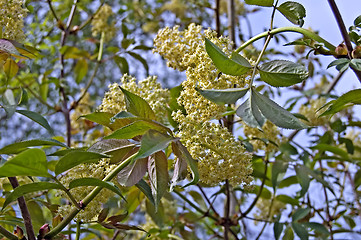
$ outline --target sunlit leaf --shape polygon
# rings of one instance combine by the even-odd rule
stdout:
[[[324,107],[328,106],[327,110],[320,115],[320,116],[333,115],[338,112],[352,105],[357,104],[361,104],[361,89],[356,89],[348,92],[344,94],[337,99],[330,102],[323,106]]]
[[[75,78],[76,83],[79,84],[86,75],[88,71],[88,65],[87,60],[83,58],[84,59],[79,59],[76,64],[74,68]]]
[[[246,124],[254,128],[257,128],[262,129],[262,127],[266,121],[266,119],[262,114],[259,109],[251,95],[244,103],[243,103],[238,107],[236,111],[236,115],[240,117]]]
[[[120,171],[117,176],[117,182],[121,185],[129,187],[134,185],[140,181],[146,173],[147,171],[147,158],[142,158],[136,160],[132,163],[127,166]]]
[[[120,190],[117,186],[114,185],[114,183],[107,181],[103,181],[99,179],[95,178],[80,178],[74,180],[69,183],[69,189],[82,186],[97,186],[108,189],[112,191],[124,199],[124,198]]]
[[[16,112],[21,114],[27,117],[37,123],[43,127],[47,130],[50,132],[48,133],[54,134],[54,132],[52,128],[50,126],[47,120],[42,116],[39,113],[27,110],[16,110]]]
[[[149,105],[144,99],[139,96],[128,91],[120,87],[124,95],[127,109],[127,111],[135,115],[136,116],[145,118],[153,120],[157,120],[155,114]]]
[[[245,0],[246,4],[252,5],[263,6],[268,7],[272,7],[274,2],[274,0]]]
[[[6,146],[1,149],[0,150],[0,154],[15,154],[21,152],[25,150],[29,147],[38,146],[58,146],[67,148],[68,147],[64,144],[56,140],[52,139],[35,139],[31,140],[28,140],[11,144]]]
[[[283,3],[279,6],[277,8],[288,20],[294,24],[298,25],[301,27],[302,27],[304,23],[304,19],[306,16],[306,11],[304,7],[300,3],[288,1]]]
[[[238,99],[243,97],[249,90],[248,88],[233,88],[229,89],[196,89],[201,95],[209,100],[218,104],[234,104]]]

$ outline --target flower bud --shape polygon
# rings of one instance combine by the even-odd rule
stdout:
[[[352,52],[352,58],[355,58],[360,59],[361,57],[361,46],[356,46]]]
[[[343,44],[339,44],[336,48],[335,50],[336,54],[336,58],[343,58],[347,57],[348,52],[347,50],[347,46],[346,48],[345,44],[341,43]]]
[[[23,240],[21,239],[25,239],[24,232],[19,226],[16,226],[16,230],[15,228],[14,233],[18,238],[18,239]]]
[[[39,234],[37,238],[39,239],[43,239],[43,238],[50,230],[49,224],[44,224],[39,230]]]

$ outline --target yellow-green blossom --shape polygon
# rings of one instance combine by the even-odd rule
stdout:
[[[23,0],[0,0],[0,38],[4,38],[19,41],[23,41],[25,37],[23,30],[24,26],[23,18],[27,15],[27,10],[23,8]]]
[[[231,184],[236,185],[243,183],[248,185],[252,180],[250,174],[252,173],[251,164],[251,155],[246,152],[241,142],[237,141],[233,135],[226,128],[211,122],[204,122],[200,124],[195,121],[188,116],[184,116],[181,112],[174,113],[174,118],[180,123],[179,128],[179,136],[194,159],[198,160],[198,168],[200,176],[200,180],[205,183],[211,185],[216,185],[228,179]]]
[[[112,19],[115,15],[111,8],[108,4],[104,4],[97,13],[94,17],[91,23],[92,27],[92,34],[94,37],[103,32],[104,34],[104,41],[109,41],[115,36],[117,29],[115,25],[115,21],[113,20]]]
[[[322,112],[317,111],[326,103],[326,98],[323,97],[316,99],[311,99],[308,104],[302,104],[299,110],[299,113],[305,116],[308,120],[307,124],[311,125],[312,126],[318,126],[326,124],[328,121],[327,117],[319,117],[319,116]]]
[[[150,106],[155,113],[159,121],[164,122],[166,118],[167,114],[167,104],[170,99],[170,94],[168,89],[163,89],[155,76],[151,76],[143,80],[138,83],[134,77],[125,74],[121,79],[121,87],[133,93],[138,95],[147,101]],[[121,111],[125,111],[126,109],[124,98],[124,96],[120,88],[118,83],[113,83],[108,86],[109,91],[105,93],[102,103],[99,107],[99,111],[108,112],[115,114]]]
[[[244,134],[246,138],[250,139],[249,141],[253,146],[255,152],[259,150],[263,150],[267,153],[274,151],[276,151],[281,142],[281,140],[279,136],[279,129],[271,122],[267,120],[263,126],[261,132],[261,130],[257,128],[253,128],[245,124],[243,128],[244,128]]]
[[[87,114],[91,113],[92,107],[94,103],[90,98],[90,96],[88,92],[87,92],[81,100],[76,108],[72,113],[70,117],[71,119],[72,134],[78,133],[80,131],[85,131],[85,132],[94,126],[94,123],[90,121],[80,117]]]

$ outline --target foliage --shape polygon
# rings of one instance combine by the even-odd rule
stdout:
[[[1,11],[0,22],[0,111],[2,135],[0,154],[0,238],[17,239],[177,239],[258,239],[263,237],[279,239],[333,239],[359,235],[357,227],[361,214],[360,192],[361,178],[360,160],[361,142],[359,131],[361,125],[354,108],[361,103],[360,89],[354,89],[336,97],[333,91],[346,69],[351,69],[361,83],[360,42],[361,15],[347,31],[340,16],[335,14],[344,41],[336,47],[312,30],[302,28],[307,12],[300,2],[271,0],[191,1],[180,0],[162,1],[90,1],[5,1],[0,0]],[[269,30],[247,39],[239,27],[248,15],[264,8],[272,9]],[[273,49],[269,43],[283,35],[289,45],[295,45],[295,53],[287,54],[283,48]],[[274,28],[274,16],[281,13],[293,26]],[[329,61],[327,69],[335,66],[339,73],[336,77],[326,73],[322,61]],[[298,32],[302,38],[292,41],[287,40],[287,32]],[[253,43],[264,38],[263,48],[258,50]],[[332,12],[337,13],[337,6],[333,0],[329,0]],[[176,71],[163,70],[161,66],[164,62]],[[324,56],[334,56],[335,60],[321,60]],[[164,59],[153,61],[157,53]],[[237,49],[233,41],[242,43]],[[214,21],[217,30],[210,29]]]

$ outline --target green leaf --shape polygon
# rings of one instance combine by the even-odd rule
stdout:
[[[77,151],[72,151],[74,152],[70,152],[59,159],[58,162],[55,167],[55,174],[58,175],[74,167],[83,163],[93,163],[99,161],[99,159],[103,158],[107,158],[110,156],[102,154],[93,152]]]
[[[361,59],[352,59],[350,62],[350,66],[354,69],[360,71],[361,71]]]
[[[240,88],[220,89],[204,89],[204,90],[196,88],[197,91],[204,97],[211,101],[221,105],[226,104],[234,104],[238,99],[243,97],[249,90],[248,88]]]
[[[8,119],[9,118],[15,113],[17,105],[13,91],[10,89],[6,89],[2,97],[3,99],[4,104],[3,107],[7,114]]]
[[[44,117],[37,113],[32,111],[26,110],[16,110],[16,112],[25,116],[37,123],[46,129],[49,133],[53,135],[54,133],[53,129],[50,126],[48,122]]]
[[[308,72],[306,68],[302,65],[286,60],[274,60],[265,63],[258,67],[259,72],[261,80],[267,83],[272,86],[277,87],[285,87],[293,85],[301,82],[308,77]]]
[[[262,114],[256,104],[251,95],[247,100],[238,107],[236,111],[236,115],[238,116],[248,125],[255,128],[262,129],[262,127],[266,121],[266,119]]]
[[[361,184],[361,169],[360,169],[355,173],[354,178],[355,189],[357,189]]]
[[[323,106],[322,108],[329,105],[328,109],[319,116],[332,115],[352,105],[357,104],[361,104],[361,89],[356,89],[348,92],[344,94],[337,99],[330,102]]]
[[[175,160],[173,174],[173,176],[171,180],[170,190],[171,192],[178,182],[182,180],[186,177],[188,172],[187,169],[187,163],[186,159],[177,157]],[[172,144],[172,149],[173,147],[173,142]]]
[[[322,224],[315,222],[303,222],[302,224],[307,227],[312,229],[316,232],[326,235],[330,235],[330,233],[326,227]]]
[[[327,67],[328,68],[335,66],[337,70],[342,72],[346,70],[349,66],[350,62],[350,59],[346,58],[341,58],[336,60],[335,60],[330,63]]]
[[[308,238],[309,238],[307,229],[301,224],[300,223],[292,222],[292,224],[291,224],[294,231],[301,240],[308,240]]]
[[[4,163],[0,168],[0,177],[28,176],[32,176],[47,177],[52,176],[48,173],[46,155],[42,150],[38,149],[29,149],[22,152]]]
[[[79,84],[86,75],[88,71],[88,64],[86,59],[83,58],[78,60],[74,68],[75,78],[76,83]]]
[[[286,204],[290,204],[294,206],[298,206],[299,204],[299,203],[298,199],[290,197],[291,196],[280,194],[282,195],[277,195],[276,198],[277,200]]]
[[[84,115],[82,117],[93,122],[95,122],[99,124],[107,127],[114,131],[115,130],[125,126],[131,123],[136,118],[134,115],[134,119],[130,117],[124,118],[117,118],[112,121],[111,120],[114,116],[114,114],[106,112],[95,112],[90,114]]]
[[[246,4],[252,5],[263,6],[268,7],[272,7],[274,3],[274,0],[245,0]]]
[[[296,210],[294,214],[293,212],[292,219],[292,221],[295,222],[302,219],[308,215],[310,213],[311,209],[309,208],[300,208]]]
[[[129,124],[117,130],[104,138],[105,139],[130,139],[135,137],[136,136],[142,135],[144,134],[150,129],[156,130],[164,133],[170,130],[164,126],[161,126],[161,125],[154,122],[144,120],[140,120]]]
[[[15,143],[8,145],[0,149],[0,154],[15,154],[21,152],[25,150],[29,147],[40,146],[58,146],[66,148],[68,148],[66,145],[56,140],[52,139],[32,139],[34,140],[29,140]]]
[[[303,129],[309,127],[303,123],[297,118],[289,112],[270,99],[265,96],[262,95],[256,91],[252,91],[252,95],[251,96],[259,109],[261,112],[266,118],[277,126],[284,128],[291,129]]]
[[[291,176],[287,178],[286,178],[280,182],[279,186],[277,187],[279,188],[283,188],[288,187],[294,184],[297,184],[298,183],[297,176]]]
[[[169,143],[175,140],[173,137],[151,129],[143,135],[140,148],[137,154],[133,157],[133,161],[137,159],[144,158],[149,156],[154,153],[164,149],[169,145]]]
[[[0,39],[0,51],[6,52],[10,54],[19,55],[20,55],[20,54],[16,48],[9,40],[5,39]]]
[[[283,230],[284,224],[279,222],[275,222],[274,225],[274,227],[273,227],[275,239],[277,240],[279,239],[281,234]]]
[[[8,80],[9,80],[16,76],[17,72],[18,74],[19,67],[15,61],[11,58],[7,58],[7,59],[3,66],[4,73],[6,74]]]
[[[248,70],[252,67],[248,61],[239,55],[235,55],[236,53],[233,54],[233,59],[228,58],[228,56],[217,46],[205,37],[205,47],[208,54],[217,68],[219,70],[223,73],[234,76],[240,76],[248,72]]]
[[[159,151],[149,157],[148,162],[148,175],[152,192],[153,197],[155,201],[155,211],[157,211],[158,207],[158,206],[163,195],[167,192],[168,186],[169,177],[168,172],[168,163],[167,158],[164,152],[163,151]]]
[[[124,95],[127,111],[137,116],[153,120],[157,120],[155,114],[149,105],[144,99],[139,96],[128,91],[120,87]]]
[[[137,60],[142,64],[146,71],[146,74],[149,75],[149,67],[147,61],[142,57],[140,55],[133,52],[126,52],[130,55]]]
[[[274,191],[275,192],[277,187],[282,180],[286,172],[288,167],[288,163],[283,161],[277,160],[273,163],[272,170],[272,176],[271,180]]]
[[[117,181],[120,185],[128,187],[132,186],[136,184],[143,178],[147,171],[147,158],[141,158],[128,165],[119,172],[117,176]]]
[[[114,56],[114,60],[115,62],[118,66],[120,70],[123,75],[129,73],[129,65],[127,61],[124,57],[116,56]]]
[[[300,197],[304,196],[307,192],[309,187],[310,181],[310,179],[307,172],[303,171],[304,168],[308,168],[307,167],[303,167],[303,165],[297,165],[299,166],[295,166],[296,175],[299,182],[301,186],[301,188]]]
[[[149,185],[142,179],[136,184],[135,185],[136,187],[141,190],[148,199],[154,206],[155,204],[155,203],[152,193],[152,191]]]
[[[354,25],[360,27],[361,25],[361,15],[359,16],[356,18],[355,17],[354,24]]]
[[[291,227],[287,227],[286,229],[283,237],[282,240],[294,240],[294,233]]]
[[[114,185],[114,183],[107,181],[103,181],[99,179],[95,178],[81,178],[73,180],[69,184],[69,189],[82,186],[97,186],[105,188],[110,190],[117,194],[124,199],[125,199],[120,190],[117,186]]]
[[[304,19],[302,18],[306,17],[306,11],[304,7],[300,3],[288,1],[283,3],[279,6],[277,8],[288,20],[294,24],[298,25],[301,27],[302,27],[304,23]]]
[[[56,189],[63,189],[63,186],[60,185],[56,183],[40,182],[34,182],[36,183],[31,183],[22,185],[14,189],[7,197],[2,207],[2,209],[3,209],[12,202],[16,200],[18,198],[25,195],[25,194],[35,192],[47,190]]]
[[[322,144],[318,144],[315,146],[311,147],[311,149],[316,149],[322,151],[327,151],[335,154],[340,156],[344,159],[346,160],[349,159],[349,156],[347,152],[342,149],[338,147],[327,144],[324,144],[320,143]]]
[[[191,171],[192,175],[192,181],[183,187],[185,187],[195,184],[199,181],[199,175],[198,170],[197,163],[192,157],[184,145],[178,140],[174,142],[172,142],[172,149],[177,158],[181,158],[183,160],[181,161],[186,161]]]

